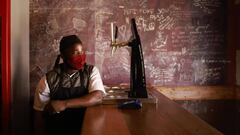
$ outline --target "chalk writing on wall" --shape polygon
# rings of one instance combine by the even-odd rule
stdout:
[[[126,41],[131,37],[130,20],[132,17],[136,18],[137,27],[141,38],[144,58],[146,71],[147,83],[154,85],[200,85],[219,84],[224,82],[224,73],[229,62],[225,56],[226,52],[225,35],[225,8],[224,0],[177,0],[179,1],[157,0],[120,0],[116,1],[110,0],[91,0],[87,1],[65,0],[51,0],[53,1],[43,0],[40,1],[30,0],[30,32],[31,80],[31,88],[33,89],[41,76],[53,67],[54,61],[58,53],[58,48],[59,42],[62,36],[70,34],[77,34],[82,39],[83,44],[87,46],[87,59],[89,63],[96,65],[99,69],[105,84],[109,84],[128,83],[130,74],[130,48],[119,48],[115,54],[111,57],[110,38],[110,23],[112,22],[119,27],[118,41]]]

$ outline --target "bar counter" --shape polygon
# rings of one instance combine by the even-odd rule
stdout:
[[[103,105],[91,107],[87,108],[83,124],[81,135],[222,135],[222,133],[218,131],[202,120],[196,116],[183,109],[181,106],[174,102],[155,90],[151,90],[151,93],[158,99],[157,104],[144,103],[142,108],[138,110],[128,109],[118,109],[116,105]]]

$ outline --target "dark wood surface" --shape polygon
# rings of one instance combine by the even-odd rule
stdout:
[[[82,131],[82,135],[219,135],[223,133],[221,133],[197,117],[191,114],[182,108],[177,104],[156,91],[153,90],[154,95],[158,98],[158,104],[143,104],[143,108],[139,110],[123,110],[117,109],[116,105],[104,105],[92,107],[88,108],[85,116]]]

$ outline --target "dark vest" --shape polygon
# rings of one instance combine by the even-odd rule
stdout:
[[[93,67],[92,65],[87,65],[85,64],[83,69],[78,72],[77,72],[71,77],[65,72],[64,71],[64,66],[65,65],[61,64],[59,66],[55,68],[51,71],[46,74],[47,83],[48,83],[50,90],[50,99],[53,100],[64,100],[68,99],[77,98],[85,95],[88,94],[88,90],[90,74],[91,74]],[[50,115],[51,114],[46,115],[45,120],[46,130],[46,134],[51,134],[51,135],[55,134],[62,135],[79,135],[80,133],[81,128],[85,111],[85,108],[79,108],[77,109],[67,109],[64,111],[58,114]]]

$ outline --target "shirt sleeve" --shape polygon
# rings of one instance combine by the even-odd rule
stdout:
[[[39,82],[36,88],[34,98],[34,103],[33,108],[38,111],[43,111],[45,106],[50,100],[50,91],[46,78],[46,76],[43,76]]]
[[[103,92],[105,96],[106,94],[103,84],[100,73],[99,72],[98,68],[94,66],[94,67],[90,76],[89,85],[88,90],[89,88],[89,93],[94,92],[92,91],[96,91],[98,90]]]

